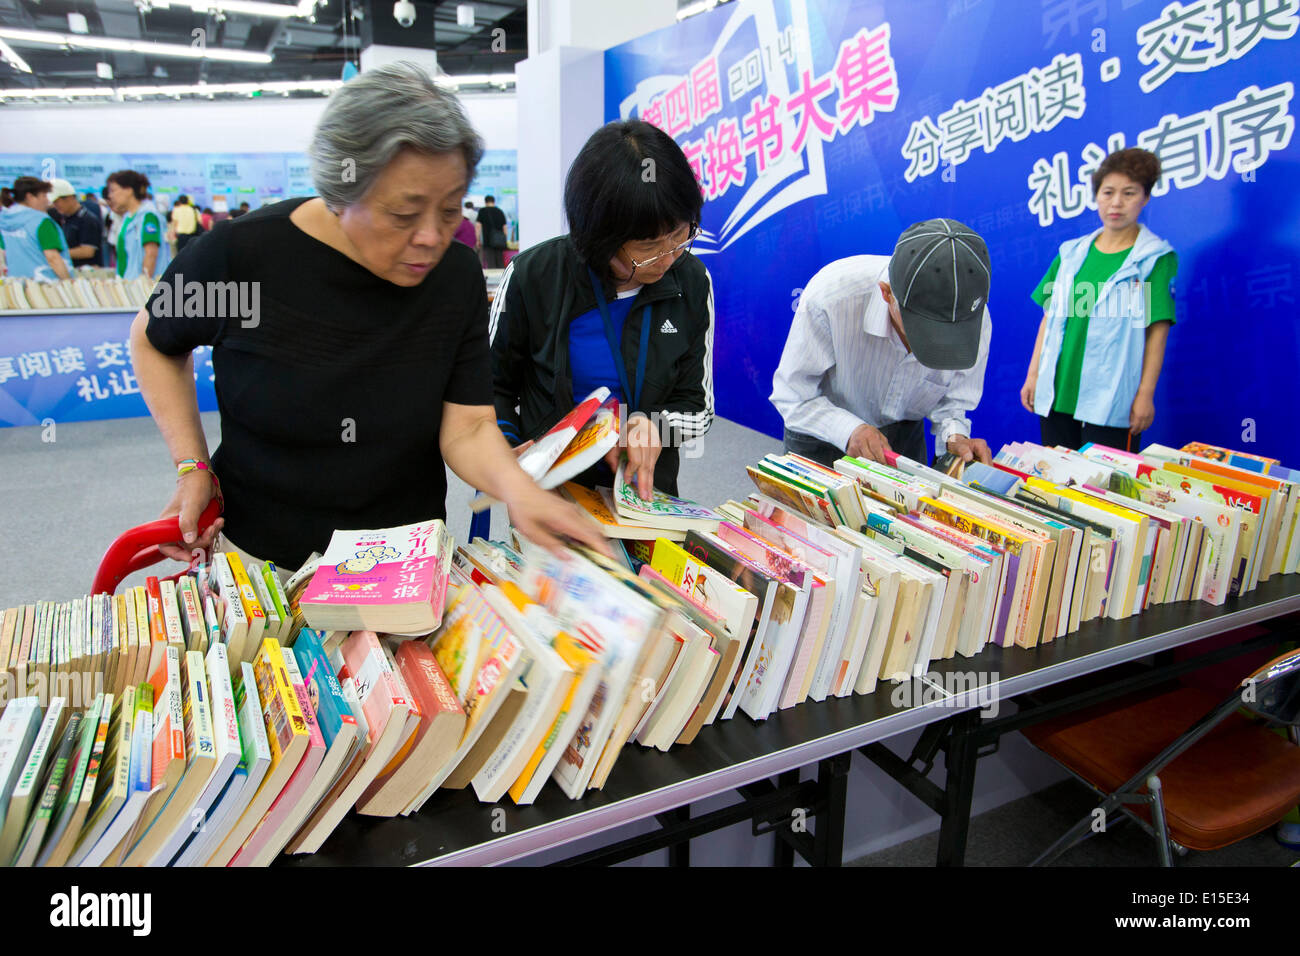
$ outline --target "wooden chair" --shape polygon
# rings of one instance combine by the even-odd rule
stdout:
[[[1172,866],[1172,851],[1217,849],[1259,833],[1282,819],[1300,800],[1300,653],[1299,649],[1280,656],[1251,674],[1225,699],[1198,687],[1181,687],[1139,701],[1093,707],[1028,727],[1022,732],[1035,745],[1104,797],[1102,803],[1051,845],[1032,865],[1046,864],[1088,835],[1099,818],[1108,822],[1119,809],[1154,835],[1161,865]],[[1268,727],[1288,727],[1289,740]]]

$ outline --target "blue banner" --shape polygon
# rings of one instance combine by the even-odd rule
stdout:
[[[1294,183],[1300,160],[1294,140],[1293,96],[1300,0],[858,0],[741,0],[614,48],[606,53],[606,118],[638,116],[670,132],[690,159],[705,191],[704,234],[694,247],[714,276],[717,319],[715,376],[718,413],[779,437],[782,423],[767,396],[802,287],[825,263],[854,254],[889,254],[902,230],[915,221],[941,216],[962,220],[986,238],[992,262],[992,342],[982,401],[971,417],[974,432],[992,445],[1038,436],[1038,424],[1018,398],[1043,312],[1029,298],[1063,242],[1099,229],[1090,176],[1109,151],[1135,145],[1155,151],[1165,169],[1141,220],[1173,245],[1179,256],[1176,309],[1147,442],[1183,443],[1193,439],[1286,457],[1297,430],[1278,385],[1300,381],[1300,344],[1295,317],[1300,238]]]
[[[181,193],[186,195],[200,208],[213,205],[214,198],[221,197],[230,211],[247,201],[252,208],[287,198],[316,195],[306,153],[224,154],[32,154],[0,154],[0,184],[9,185],[21,175],[67,179],[80,194],[103,191],[108,173],[131,168],[148,176],[153,193],[169,207]],[[486,150],[469,191],[474,195],[492,194],[513,222],[517,217],[517,152],[513,150]]]
[[[135,311],[98,313],[21,315],[0,315],[0,426],[34,425],[149,415],[132,367],[128,344],[131,324]],[[210,347],[200,347],[194,351],[195,379],[200,411],[216,410]]]

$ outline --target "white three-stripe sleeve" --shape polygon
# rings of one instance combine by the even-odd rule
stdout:
[[[494,346],[500,318],[503,313],[509,284],[513,274],[514,260],[507,266],[492,303],[489,315],[489,341]]]
[[[704,408],[697,412],[664,411],[662,418],[670,427],[677,430],[682,440],[697,438],[703,436],[711,426],[714,416],[713,353],[715,329],[714,297],[711,276],[706,269],[706,278],[708,282],[707,303],[707,323],[702,361],[701,380],[704,396]]]

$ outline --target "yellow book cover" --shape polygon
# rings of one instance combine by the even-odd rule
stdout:
[[[660,574],[674,585],[682,587],[690,559],[686,551],[679,545],[665,539],[658,539],[655,543],[651,559],[651,568]]]
[[[1274,490],[1251,482],[1171,462],[1163,462],[1162,470],[1191,479],[1193,483],[1202,482],[1223,498],[1222,502],[1244,510],[1253,517],[1243,531],[1244,543],[1247,547],[1248,565],[1242,585],[1242,592],[1252,590],[1258,581],[1266,579],[1261,573],[1264,562],[1260,547],[1275,533],[1272,500]]]
[[[232,551],[225,553],[241,602],[249,621],[248,641],[253,647],[262,639],[267,619],[258,599],[247,572],[238,554]]]
[[[574,676],[562,705],[544,739],[533,752],[521,773],[508,792],[516,803],[520,802],[533,779],[534,774],[551,748],[557,745],[563,747],[568,742],[558,739],[566,719],[573,711],[575,698],[583,687],[588,669],[598,665],[598,657],[566,632],[559,632],[551,642],[552,647],[565,663],[573,669]]]
[[[136,586],[130,590],[135,602],[136,632],[137,641],[135,665],[129,683],[138,684],[147,681],[149,677],[148,668],[152,652],[152,641],[146,587]]]
[[[262,641],[252,665],[258,690],[271,758],[266,774],[251,802],[214,855],[208,859],[206,866],[224,866],[233,858],[288,783],[307,749],[311,734],[286,670],[281,646],[275,639],[267,638]]]
[[[1150,572],[1150,561],[1144,558],[1144,552],[1149,524],[1146,516],[1114,502],[1034,477],[1029,477],[1027,486],[1071,502],[1095,508],[1127,523],[1134,533],[1130,543],[1134,550],[1128,568],[1122,569],[1124,576],[1117,582],[1112,580],[1107,606],[1107,617],[1120,618],[1129,616],[1134,610],[1134,603],[1138,599],[1139,589],[1145,590],[1146,579]],[[1117,598],[1120,602],[1117,607],[1113,604]]]
[[[1037,643],[1038,625],[1032,622],[1032,611],[1042,555],[1042,548],[1028,546],[1029,540],[1013,528],[996,521],[968,513],[948,500],[919,497],[918,508],[922,514],[928,515],[963,532],[983,539],[1000,548],[1016,558],[1018,569],[1012,587],[1011,610],[1001,636],[995,635],[996,642],[1002,645],[1033,646]]]

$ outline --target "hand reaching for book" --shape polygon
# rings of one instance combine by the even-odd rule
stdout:
[[[619,445],[611,448],[605,459],[612,471],[617,471],[620,458],[625,452],[628,462],[624,472],[642,500],[649,501],[653,499],[655,466],[662,451],[662,444],[658,429],[645,414],[634,413],[627,421],[626,435]]]
[[[208,471],[195,470],[178,479],[176,492],[159,517],[164,518],[179,515],[183,541],[160,545],[159,550],[168,557],[185,562],[190,562],[194,549],[210,550],[217,535],[224,525],[224,519],[219,517],[206,529],[197,529],[197,519],[214,496],[214,486]]]
[[[852,432],[846,451],[847,455],[872,461],[882,464],[886,463],[885,453],[891,450],[889,443],[882,433],[874,427],[864,423],[860,425]]]
[[[510,522],[516,530],[533,542],[559,555],[564,549],[561,536],[586,545],[609,557],[613,557],[608,542],[594,521],[575,505],[552,492],[544,491],[530,480],[520,484],[514,494],[506,500]]]

